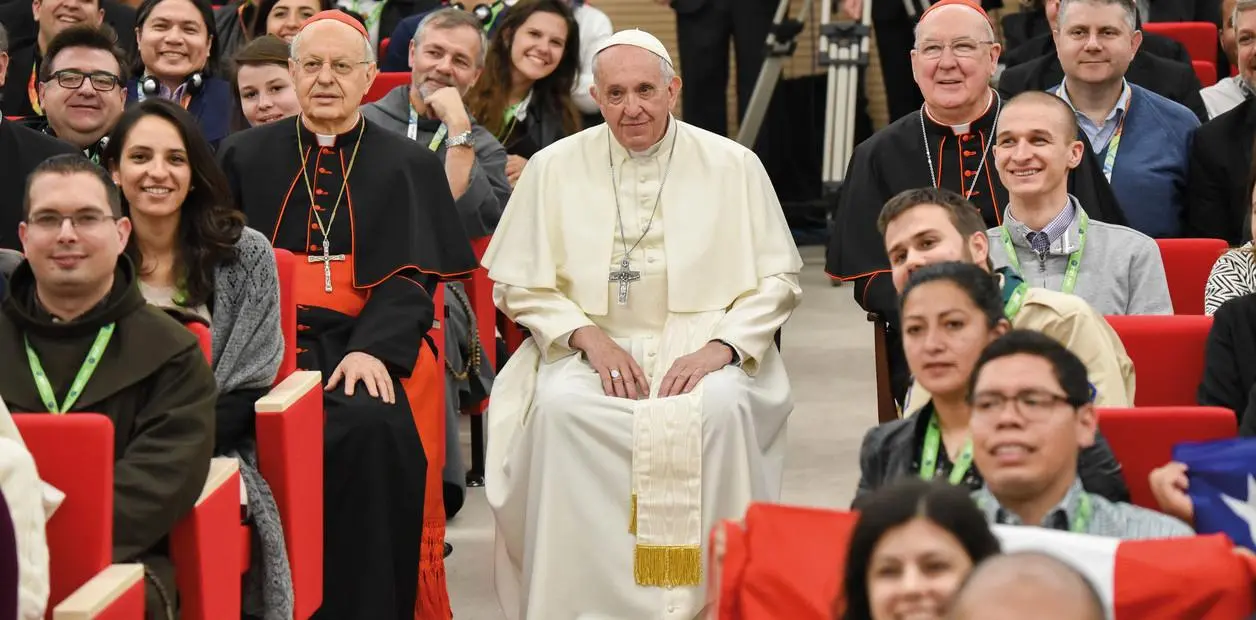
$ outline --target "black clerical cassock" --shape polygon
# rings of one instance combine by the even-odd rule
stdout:
[[[855,148],[841,189],[834,230],[827,249],[826,270],[830,276],[855,282],[855,299],[865,310],[884,316],[891,327],[887,342],[890,355],[893,390],[900,401],[907,391],[908,373],[897,331],[898,318],[897,295],[890,278],[888,260],[882,237],[875,226],[883,204],[902,191],[933,186],[949,189],[967,197],[980,210],[988,227],[999,226],[1009,196],[997,173],[992,145],[996,117],[1003,103],[996,94],[986,112],[967,127],[956,128],[939,123],[918,111],[895,121]],[[1084,134],[1078,133],[1085,145],[1081,164],[1069,174],[1069,192],[1077,198],[1091,219],[1123,225],[1127,222]]]
[[[343,383],[325,395],[325,566],[324,602],[318,618],[413,619],[416,594],[427,463],[408,400],[404,389],[434,318],[433,287],[442,279],[467,275],[478,265],[464,232],[440,161],[420,145],[364,120],[324,145],[296,119],[287,119],[231,136],[220,149],[220,159],[236,198],[252,226],[270,236],[274,246],[297,253],[298,367],[322,371],[326,380],[348,352],[365,352],[384,362],[394,380],[395,405],[371,397],[360,383],[353,397],[345,396]]]

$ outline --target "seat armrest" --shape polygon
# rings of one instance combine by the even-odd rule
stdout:
[[[216,620],[238,616],[241,608],[241,589],[240,568],[243,564],[239,539],[240,517],[240,479],[238,462],[232,458],[213,458],[204,488],[193,509],[177,523],[170,537],[171,556],[175,566],[182,619],[187,620]]]
[[[108,567],[79,588],[53,609],[52,620],[143,620],[145,616],[145,599],[144,570],[142,564],[116,564]]]
[[[310,617],[322,604],[323,580],[323,459],[324,415],[321,372],[295,371],[255,404],[259,471],[270,487],[280,515],[292,578],[294,597],[294,616],[297,620]]]

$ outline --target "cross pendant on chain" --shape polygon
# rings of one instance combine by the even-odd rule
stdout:
[[[325,234],[322,244],[322,256],[307,256],[307,263],[322,263],[325,277],[325,284],[324,289],[327,294],[333,292],[331,273],[331,261],[345,261],[347,257],[343,254],[330,255],[330,241]]]
[[[609,282],[618,282],[618,305],[627,305],[628,294],[630,282],[640,280],[641,276],[640,272],[630,270],[630,263],[626,256],[621,260],[619,269],[610,272]]]

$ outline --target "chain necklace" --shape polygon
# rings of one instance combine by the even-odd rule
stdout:
[[[309,155],[302,155],[304,148],[301,137],[302,130],[301,123],[301,115],[296,115],[297,131],[298,154],[301,159],[301,172],[311,203],[311,211],[315,216],[318,227],[324,238],[322,244],[322,256],[307,256],[307,262],[312,263],[321,262],[324,268],[325,282],[325,293],[332,293],[331,274],[331,261],[343,261],[347,258],[343,254],[331,255],[329,236],[330,231],[345,193],[350,175],[356,161],[365,127],[365,122],[361,121],[356,143],[348,166],[344,171],[344,178],[339,193],[328,220],[325,225],[318,212],[315,193],[309,178],[307,167]]]
[[[940,188],[934,163],[929,145],[929,140],[925,122],[926,108],[923,103],[920,109],[920,127],[933,187]],[[964,196],[965,199],[970,199],[980,178],[985,162],[994,142],[992,139],[989,143],[984,145],[982,156],[979,166],[967,192]],[[996,125],[1001,112],[1002,98],[997,92],[993,92],[996,104],[996,112],[994,120]]]
[[[608,162],[619,227],[624,253],[618,270],[611,270],[609,281],[619,283],[618,300],[619,305],[627,305],[627,300],[629,283],[640,279],[640,272],[630,270],[629,254],[638,247],[650,230],[661,200],[661,195],[670,171],[673,161],[672,157],[678,140],[679,127],[677,127],[668,155],[668,162],[661,179],[660,184],[650,216],[640,236],[632,246],[628,247],[618,193],[620,181],[616,180],[611,135],[608,130]],[[670,118],[668,122],[676,122]]]

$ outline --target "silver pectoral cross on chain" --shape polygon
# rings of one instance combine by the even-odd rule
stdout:
[[[621,260],[619,269],[610,272],[609,282],[618,282],[618,301],[619,305],[626,305],[627,303],[629,288],[629,283],[640,280],[641,276],[640,272],[631,270],[628,258],[625,257]]]
[[[331,255],[329,239],[325,236],[322,245],[322,256],[311,255],[307,256],[307,262],[312,264],[317,262],[322,263],[325,277],[325,292],[329,293],[333,292],[331,272],[331,261],[346,261],[346,256],[342,254]]]

